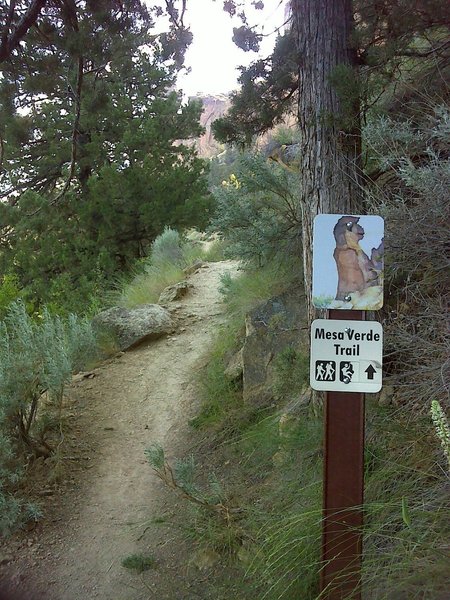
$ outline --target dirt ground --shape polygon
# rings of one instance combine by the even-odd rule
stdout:
[[[189,454],[194,439],[187,423],[199,407],[194,376],[205,363],[208,348],[223,317],[223,308],[218,290],[221,274],[237,271],[237,262],[208,263],[189,278],[193,288],[183,300],[172,304],[171,309],[177,324],[175,333],[127,352],[103,364],[90,373],[76,377],[68,392],[65,436],[60,458],[63,468],[61,480],[35,490],[45,509],[45,517],[34,529],[17,535],[0,550],[0,590],[15,600],[192,600],[196,599],[233,600],[231,592],[219,592],[211,583],[218,565],[209,564],[208,557],[200,565],[193,543],[187,542],[181,530],[154,521],[169,521],[183,510],[184,500],[179,500],[153,473],[144,456],[144,449],[155,441],[165,448],[169,458]],[[133,553],[143,553],[156,558],[156,567],[140,575],[121,566],[122,559]]]

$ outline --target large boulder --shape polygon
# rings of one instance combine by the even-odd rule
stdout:
[[[93,322],[93,326],[97,329],[112,334],[115,338],[120,350],[124,350],[137,345],[145,340],[155,339],[171,331],[173,327],[169,312],[161,306],[154,304],[149,304],[130,309],[115,307],[103,311],[94,317]]]
[[[244,400],[257,404],[266,404],[274,398],[271,387],[274,379],[274,361],[281,352],[288,347],[299,348],[307,342],[305,298],[299,289],[292,289],[268,300],[251,311],[246,317],[246,337],[242,353],[243,381],[243,392]]]

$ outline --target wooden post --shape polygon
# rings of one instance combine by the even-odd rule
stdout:
[[[323,527],[322,544],[322,553],[321,590],[325,600],[361,600],[360,586],[362,551],[362,543],[364,471],[364,393],[334,392],[326,392],[324,455]],[[329,310],[328,319],[365,321],[365,313],[361,311],[337,310]]]

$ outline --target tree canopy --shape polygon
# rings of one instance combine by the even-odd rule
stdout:
[[[383,100],[387,106],[402,94],[409,93],[418,86],[439,96],[444,93],[446,74],[449,68],[450,50],[448,24],[450,20],[450,10],[447,2],[440,0],[418,0],[412,3],[405,0],[353,0],[354,33],[353,43],[357,51],[358,77],[343,68],[336,70],[332,82],[342,99],[342,105],[350,107],[357,95],[360,106],[360,114],[364,121],[376,103],[378,110]],[[292,17],[283,32],[279,34],[273,53],[265,59],[259,59],[246,68],[242,68],[240,77],[241,89],[232,95],[232,108],[227,115],[214,123],[215,136],[221,141],[247,146],[255,136],[266,132],[282,121],[286,113],[296,113],[299,67],[302,63],[302,52],[297,49],[293,35]],[[250,27],[245,19],[244,3],[226,2],[224,8],[233,14],[243,14],[243,28],[254,35],[255,29]],[[346,114],[341,114],[344,129],[353,126],[348,121]],[[249,48],[247,42],[240,43],[235,35],[235,40],[244,50]],[[299,19],[306,18],[300,14]]]
[[[1,13],[8,16],[2,37],[4,58],[0,78],[0,129],[2,164],[0,173],[1,213],[0,247],[3,273],[13,268],[24,286],[31,286],[38,297],[47,297],[49,285],[58,286],[58,278],[68,280],[74,286],[94,271],[108,277],[131,260],[145,255],[150,243],[167,225],[182,227],[205,222],[208,217],[209,201],[203,175],[205,164],[197,157],[194,148],[181,142],[201,134],[199,119],[201,107],[196,101],[185,104],[173,87],[189,37],[184,29],[175,27],[159,35],[152,33],[155,18],[139,0],[125,3],[105,0],[101,2],[43,2],[34,22],[18,44],[14,44],[20,24],[30,14],[27,2],[0,2]]]

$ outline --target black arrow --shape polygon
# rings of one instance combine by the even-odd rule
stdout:
[[[374,375],[376,372],[375,368],[371,365],[369,365],[369,367],[364,371],[367,373],[367,377],[369,380],[373,380],[374,376]]]

